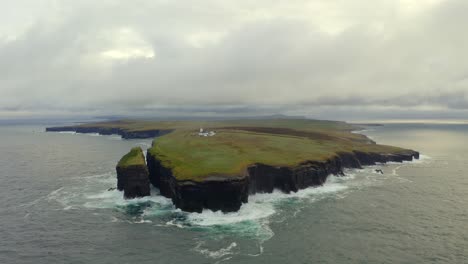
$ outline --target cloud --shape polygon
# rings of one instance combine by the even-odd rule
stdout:
[[[13,116],[17,113],[41,113],[48,115],[55,113],[110,114],[221,114],[289,113],[321,118],[355,119],[378,118],[420,118],[438,113],[445,118],[460,118],[468,112],[468,55],[465,51],[468,39],[463,26],[468,23],[468,17],[462,12],[468,8],[466,1],[446,0],[405,0],[311,1],[186,1],[182,2],[168,1],[51,1],[44,4],[50,8],[36,8],[35,1],[12,2],[2,11],[0,33],[0,105],[1,116]],[[5,14],[12,11],[19,14],[15,17]]]

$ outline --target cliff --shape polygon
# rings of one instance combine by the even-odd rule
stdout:
[[[254,164],[248,167],[244,174],[233,177],[214,176],[208,177],[201,181],[187,180],[177,180],[170,168],[164,166],[159,158],[148,150],[147,159],[150,180],[153,185],[161,190],[161,194],[166,197],[171,198],[176,207],[188,212],[201,212],[204,208],[216,211],[230,212],[239,210],[243,202],[247,204],[249,194],[262,193],[271,193],[275,188],[289,194],[308,187],[322,185],[330,174],[338,175],[343,174],[343,168],[360,168],[366,165],[372,165],[377,163],[410,161],[419,158],[419,152],[407,150],[399,153],[369,153],[357,151],[339,153],[333,157],[324,161],[307,161],[295,166],[272,166],[265,164]]]
[[[159,129],[137,130],[129,130],[121,128],[115,127],[88,126],[63,126],[61,127],[47,127],[45,132],[63,132],[67,131],[79,133],[97,133],[101,135],[110,135],[114,134],[119,135],[124,139],[148,138],[152,138],[164,135],[173,131],[169,129]]]
[[[173,175],[171,169],[164,167],[158,158],[148,151],[147,156],[147,162],[150,178],[150,182],[156,187],[160,189],[160,194],[168,198],[171,198],[175,206],[185,211],[194,212],[200,212],[205,208],[215,211],[220,210],[224,212],[236,211],[240,209],[241,204],[248,202],[248,186],[249,180],[246,176],[234,177],[210,177],[201,182],[186,180],[179,181]]]
[[[142,149],[139,147],[134,147],[130,152],[123,156],[119,162],[116,167],[117,175],[117,189],[124,192],[124,196],[126,199],[130,199],[138,197],[149,196],[150,194],[150,188],[149,175]]]

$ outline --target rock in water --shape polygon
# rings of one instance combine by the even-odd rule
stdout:
[[[116,167],[117,173],[117,189],[124,192],[124,197],[127,199],[132,199],[132,198],[148,196],[150,195],[150,188],[149,175],[147,167],[145,162],[145,158],[142,149],[139,147],[133,147],[130,152],[123,156],[119,162]]]

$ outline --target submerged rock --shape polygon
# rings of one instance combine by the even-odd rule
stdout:
[[[142,149],[139,147],[133,147],[131,151],[121,158],[119,162],[116,167],[117,175],[117,189],[124,192],[124,197],[127,199],[132,199],[132,198],[148,196],[150,195],[150,188],[149,175]]]

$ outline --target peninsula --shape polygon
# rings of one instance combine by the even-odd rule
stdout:
[[[84,133],[118,134],[125,138],[156,138],[153,142],[152,147],[147,150],[146,161],[149,182],[160,190],[161,195],[171,198],[175,206],[185,211],[200,212],[204,209],[219,210],[226,212],[237,211],[243,203],[247,203],[249,194],[273,192],[274,188],[289,194],[308,187],[322,185],[330,174],[343,175],[343,168],[357,168],[378,163],[411,161],[419,158],[419,153],[412,150],[378,144],[363,135],[351,132],[362,128],[343,122],[302,119],[248,119],[246,120],[212,121],[155,121],[125,120],[85,124],[75,126],[47,128],[47,131],[72,131]],[[141,170],[142,160],[141,150],[133,149],[119,164],[133,156]],[[137,176],[138,182],[132,185],[133,190],[145,190],[146,182]],[[145,195],[150,193],[130,194],[129,197]],[[119,177],[132,180],[121,172]]]

